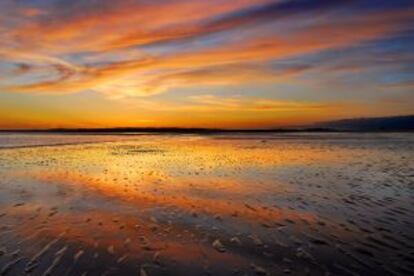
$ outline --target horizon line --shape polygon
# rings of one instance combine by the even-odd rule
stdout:
[[[120,126],[104,127],[100,126],[94,127],[50,127],[38,128],[34,127],[20,128],[0,128],[0,132],[101,132],[99,133],[108,132],[185,132],[195,133],[198,132],[275,132],[322,131],[367,131],[413,131],[414,127],[409,124],[406,126],[395,126],[395,127],[376,125],[375,124],[367,126],[355,126],[349,127],[340,126],[341,123],[367,123],[365,122],[377,123],[380,121],[403,119],[414,120],[414,115],[391,115],[393,116],[369,117],[344,118],[342,119],[330,120],[317,122],[305,125],[279,126],[271,127],[249,128],[234,128],[212,127],[190,127],[168,126],[163,127],[149,126]]]

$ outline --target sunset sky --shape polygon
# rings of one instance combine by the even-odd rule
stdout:
[[[308,124],[313,122],[344,118],[414,114],[414,0],[223,0],[0,0],[0,128],[99,127],[111,127],[120,126],[261,128]]]

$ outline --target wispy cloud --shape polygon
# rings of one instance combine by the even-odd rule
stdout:
[[[324,104],[320,103],[301,101],[277,100],[271,100],[264,98],[259,98],[251,97],[247,98],[243,97],[219,97],[214,95],[207,94],[203,95],[193,96],[189,98],[192,103],[191,109],[198,110],[205,110],[210,111],[214,110],[237,111],[242,110],[245,112],[266,112],[270,111],[277,112],[291,112],[298,111],[305,112],[321,110],[333,110],[339,106],[346,105],[343,103],[328,103]]]
[[[333,20],[322,15],[339,6],[343,7],[347,1],[264,1],[237,1],[233,4],[218,5],[218,1],[190,3],[186,1],[157,2],[143,4],[134,0],[118,3],[104,1],[98,5],[86,4],[76,1],[66,6],[47,6],[42,8],[26,7],[19,10],[22,19],[9,28],[2,41],[9,41],[0,45],[0,57],[9,62],[16,62],[19,68],[23,63],[25,70],[18,70],[17,74],[26,76],[28,83],[19,82],[2,88],[9,91],[36,93],[76,93],[88,90],[118,94],[113,96],[131,95],[142,96],[165,92],[171,88],[201,84],[210,85],[237,85],[251,81],[276,81],[280,79],[278,70],[262,69],[267,62],[293,56],[340,48],[387,36],[404,29],[412,18],[414,10],[374,11],[356,15],[342,14]],[[204,48],[177,52],[176,48],[167,44],[204,35],[237,29],[247,24],[274,23],[287,18],[316,12],[321,19],[300,25],[287,32],[273,32],[257,35],[251,34],[241,41],[233,42],[231,32],[227,41]],[[90,64],[78,61],[72,56],[88,53],[102,52],[109,54],[116,48],[124,48],[126,53],[130,47],[139,47],[155,43],[165,43],[171,49],[162,54],[155,54],[143,49],[139,56],[119,62],[106,62],[104,56],[101,63]],[[29,75],[38,66],[49,69],[49,76],[45,79]],[[257,64],[246,68],[245,63]],[[281,74],[287,76],[288,71]]]
[[[137,0],[117,1],[108,0],[96,1],[23,1],[3,0],[0,5],[0,91],[15,93],[64,95],[93,92],[106,99],[117,99],[161,95],[178,89],[239,88],[246,86],[303,84],[315,77],[327,84],[321,89],[329,89],[334,94],[331,83],[344,85],[360,74],[366,75],[364,81],[372,87],[372,79],[397,79],[396,75],[403,74],[403,80],[414,78],[414,70],[408,65],[409,47],[403,48],[397,46],[411,44],[414,38],[407,35],[404,41],[397,40],[414,30],[414,3],[409,1],[283,0],[188,1],[184,0],[164,1],[141,1]],[[277,102],[273,102],[268,91],[268,105],[259,104],[257,98],[251,108],[277,106]],[[238,102],[236,108],[247,108],[247,103]],[[223,97],[223,101],[217,100],[216,107],[229,100]],[[400,86],[389,85],[384,87],[401,90]],[[396,40],[391,46],[382,42]],[[371,50],[365,50],[368,44],[373,45]],[[298,105],[298,109],[311,107]],[[338,78],[346,78],[342,83]]]

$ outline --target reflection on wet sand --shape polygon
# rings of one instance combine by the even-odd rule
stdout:
[[[399,134],[367,138],[343,134],[319,136],[282,137],[277,135],[225,136],[142,136],[119,140],[62,146],[2,149],[0,155],[0,275],[116,275],[277,275],[281,274],[310,275],[376,275],[383,274],[408,275],[414,272],[414,249],[411,214],[413,210],[412,172],[413,136]]]

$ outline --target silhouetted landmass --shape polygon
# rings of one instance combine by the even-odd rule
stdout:
[[[379,117],[373,118],[368,118],[346,119],[341,120],[324,122],[315,124],[316,127],[334,129],[341,131],[414,131],[414,115],[410,115],[408,116]]]
[[[94,134],[133,134],[142,133],[165,134],[208,134],[231,133],[273,133],[308,132],[336,132],[341,131],[360,132],[383,131],[414,131],[414,115],[408,116],[381,117],[373,118],[369,118],[347,119],[317,123],[309,127],[293,128],[248,129],[230,129],[208,128],[181,128],[169,127],[165,128],[145,127],[130,127],[108,128],[58,128],[48,129],[0,130],[0,132],[38,133],[65,133]]]

